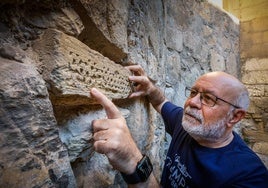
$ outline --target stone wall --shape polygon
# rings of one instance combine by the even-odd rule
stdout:
[[[247,114],[246,119],[244,119],[242,124],[243,126],[242,132],[245,139],[252,148],[262,159],[268,167],[268,110],[267,112],[268,102],[268,59],[250,58],[243,63],[243,75],[242,80],[247,87],[250,93],[251,100],[251,104]]]
[[[265,0],[252,1],[250,0],[239,0],[235,1],[229,0],[224,0],[223,2],[224,8],[230,12],[237,17],[240,21],[240,52],[241,58],[267,58],[268,40],[268,35],[267,31],[268,25],[267,18],[268,20],[268,12],[267,14],[268,2]]]
[[[252,1],[236,1],[224,0],[224,8],[226,9],[239,18],[240,22],[240,53],[242,78],[242,82],[246,85],[249,91],[251,99],[251,104],[246,119],[242,122],[243,127],[242,132],[245,139],[252,148],[263,160],[268,168],[268,109],[268,56],[268,11],[267,13],[268,3],[266,0]]]
[[[225,13],[204,1],[182,0],[153,1],[133,0],[117,0],[113,1],[99,0],[61,0],[53,1],[21,0],[7,1],[0,2],[0,53],[1,57],[0,88],[1,93],[0,130],[0,187],[122,187],[126,186],[118,172],[114,171],[108,162],[106,157],[93,151],[91,123],[93,119],[106,117],[100,106],[94,103],[87,92],[91,87],[98,87],[114,101],[126,119],[134,139],[143,153],[148,154],[152,160],[155,167],[154,172],[158,179],[161,175],[161,171],[169,139],[165,134],[162,120],[145,98],[131,100],[127,98],[127,94],[132,90],[126,78],[130,74],[122,67],[131,63],[141,64],[152,80],[164,90],[168,98],[176,104],[183,105],[185,99],[184,92],[185,86],[191,86],[195,79],[206,72],[218,70],[225,71],[239,77],[240,69],[238,49],[238,43],[239,27]]]

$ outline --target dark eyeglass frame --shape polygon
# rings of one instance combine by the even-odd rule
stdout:
[[[185,90],[185,96],[188,98],[192,98],[199,94],[200,93],[200,100],[201,104],[211,107],[215,106],[215,105],[217,102],[217,100],[220,100],[234,107],[235,108],[242,108],[240,107],[235,105],[227,101],[212,94],[208,92],[200,92],[196,90],[194,89],[192,89],[188,87],[186,87]],[[211,98],[211,100],[215,103],[212,105],[208,105],[203,102],[204,94],[209,94],[211,96],[215,97],[215,100]],[[190,92],[188,97],[187,92],[188,91]]]

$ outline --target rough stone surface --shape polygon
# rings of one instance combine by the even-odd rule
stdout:
[[[268,1],[264,0],[252,1],[240,1],[240,2],[229,0],[224,0],[224,8],[236,16],[240,21],[240,56],[242,68],[241,69],[242,80],[248,89],[251,97],[251,102],[249,110],[245,120],[242,123],[243,137],[257,154],[260,156],[268,168],[268,157],[267,153],[268,147],[267,143],[268,137],[268,112],[267,114],[268,100],[267,94],[268,88],[268,31],[268,21],[267,23],[268,15]]]
[[[43,76],[48,85],[48,88],[50,92],[50,97],[54,105],[77,105],[94,103],[89,94],[89,90],[94,87],[99,89],[111,99],[118,99],[127,98],[132,91],[131,84],[128,79],[130,72],[126,69],[110,60],[99,53],[93,50],[75,38],[56,30],[47,30],[42,36],[40,40],[38,40],[34,43],[33,48],[39,55],[39,59],[41,63],[39,66],[39,70]]]
[[[92,139],[93,137],[91,124],[94,119],[97,119],[106,118],[106,115],[104,110],[100,111],[99,110],[96,110],[89,112],[86,114],[81,115],[73,119],[72,119],[60,126],[59,131],[60,138],[61,140],[66,146],[68,150],[69,156],[70,161],[73,162],[78,159],[85,161],[92,155],[94,151],[92,147]],[[129,111],[125,109],[120,109],[121,112],[126,119],[129,115]]]
[[[242,123],[242,129],[243,135],[245,139],[256,153],[259,154],[268,167],[268,143],[268,109],[267,111],[268,103],[268,58],[249,58],[243,63],[242,70],[242,80],[247,87],[250,94],[251,103],[246,118]]]
[[[71,0],[74,9],[79,15],[85,27],[84,29],[78,37],[78,39],[82,41],[91,48],[99,52],[110,59],[116,62],[124,63],[127,57],[127,34],[126,36],[127,29],[126,25],[127,21],[127,8],[128,0],[112,1],[108,3],[104,0]],[[96,14],[101,15],[106,15],[106,16],[97,17],[92,15]]]
[[[64,187],[73,187],[77,185],[69,162],[68,153],[58,136],[58,131],[51,103],[48,97],[48,93],[44,81],[36,70],[32,65],[6,59],[0,58],[0,67],[1,71],[0,78],[1,79],[0,86],[1,95],[0,96],[0,136],[1,140],[0,147],[0,187]]]
[[[1,66],[1,80],[7,80],[0,83],[1,99],[1,107],[0,184],[9,187],[126,187],[119,173],[113,170],[105,156],[92,151],[91,119],[103,117],[100,106],[93,104],[88,95],[88,89],[93,86],[98,87],[112,98],[116,104],[126,116],[127,122],[133,137],[141,151],[149,155],[154,165],[154,173],[159,181],[170,137],[165,134],[162,120],[145,98],[131,100],[126,98],[129,91],[128,84],[126,80],[127,72],[121,72],[122,66],[132,62],[142,66],[153,81],[164,90],[168,98],[173,102],[182,106],[186,98],[183,93],[186,86],[191,86],[198,76],[206,72],[214,70],[226,71],[236,76],[240,74],[238,47],[239,28],[225,13],[209,4],[205,1],[191,0],[180,1],[174,0],[135,1],[125,0],[108,1],[104,0],[63,0],[29,1],[4,1],[0,8],[0,56],[11,65],[16,66],[16,70],[12,74],[8,74],[11,69]],[[15,172],[12,180],[6,164]],[[32,178],[27,185],[21,186],[23,180]],[[32,69],[37,69],[32,76],[27,76]],[[96,85],[90,85],[88,81],[95,81]],[[256,145],[259,151],[267,151]],[[265,88],[258,94],[267,93]],[[23,174],[18,167],[23,167]],[[118,67],[113,61],[120,63]],[[108,75],[114,75],[111,80]],[[121,90],[122,85],[127,88]],[[17,186],[14,182],[21,182]]]

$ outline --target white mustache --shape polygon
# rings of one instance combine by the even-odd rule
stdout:
[[[184,114],[185,114],[189,115],[193,117],[202,123],[203,123],[203,117],[199,112],[198,114],[197,110],[193,109],[192,110],[189,106],[184,109]]]

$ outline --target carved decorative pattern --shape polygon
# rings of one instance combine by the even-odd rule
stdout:
[[[128,78],[130,72],[122,66],[113,62],[99,53],[91,49],[80,41],[59,31],[48,29],[43,35],[40,40],[36,41],[33,46],[35,50],[39,55],[39,60],[40,62],[39,69],[49,86],[48,88],[51,96],[52,102],[57,105],[74,105],[88,103],[95,103],[92,99],[90,101],[89,90],[94,87],[99,89],[112,99],[118,99],[127,98],[131,91],[131,87]]]

